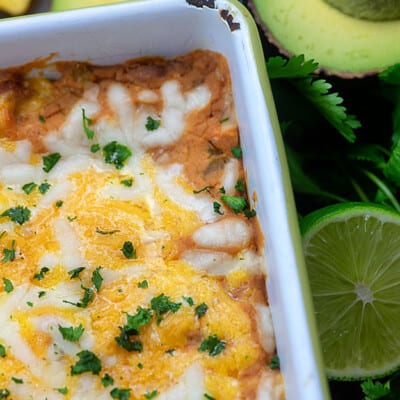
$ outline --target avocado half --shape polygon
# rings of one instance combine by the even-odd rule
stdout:
[[[361,77],[379,72],[383,69],[400,62],[400,0],[249,0],[249,5],[257,21],[264,31],[270,42],[276,45],[282,53],[289,56],[304,54],[306,59],[314,59],[326,73],[348,78]]]

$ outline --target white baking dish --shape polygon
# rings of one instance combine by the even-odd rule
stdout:
[[[249,13],[235,0],[154,0],[128,3],[4,20],[0,22],[0,67],[15,66],[55,52],[54,60],[82,60],[100,64],[111,64],[146,55],[176,56],[200,48],[218,51],[227,57],[230,67],[249,190],[257,194],[256,210],[265,238],[265,253],[268,276],[267,286],[287,396],[289,400],[316,400],[329,398],[321,357],[298,231],[297,221],[281,136],[264,64],[264,59],[256,27]]]

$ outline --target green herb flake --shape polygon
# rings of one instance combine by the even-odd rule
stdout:
[[[30,301],[28,301],[26,302],[27,306],[32,307],[35,305]]]
[[[66,395],[68,392],[68,388],[66,387],[62,387],[64,388],[54,388],[54,390],[64,395]]]
[[[91,145],[90,150],[93,153],[95,153],[99,151],[100,150],[100,146],[97,142],[96,144]]]
[[[372,381],[372,379],[368,379],[360,384],[361,388],[363,392],[368,400],[377,400],[382,398],[390,394],[391,394],[390,381],[391,380],[389,380],[384,383],[383,383],[379,381]]]
[[[237,146],[233,146],[235,147],[231,147],[231,152],[234,157],[234,158],[239,159],[243,158],[242,157],[242,151],[241,147]]]
[[[18,206],[7,209],[0,216],[3,217],[9,217],[11,221],[12,221],[22,226],[25,222],[29,221],[31,214],[30,210],[26,207]]]
[[[226,342],[222,340],[221,341],[215,333],[214,335],[210,336],[202,341],[201,345],[199,346],[198,351],[203,352],[208,352],[210,356],[215,356],[219,354],[224,350],[226,346]]]
[[[131,178],[129,179],[125,179],[120,181],[121,184],[127,187],[131,187],[133,183],[133,179]]]
[[[74,327],[72,326],[68,327],[64,327],[60,325],[58,325],[58,329],[62,336],[64,340],[66,340],[72,342],[78,342],[80,339],[84,331],[82,324],[81,323],[78,327]]]
[[[105,231],[98,228],[96,228],[96,233],[98,233],[104,235],[110,235],[114,234],[118,232],[120,232],[120,230],[117,230]]]
[[[65,303],[70,304],[80,308],[87,308],[87,307],[91,301],[92,302],[94,298],[94,291],[90,288],[84,287],[82,284],[81,287],[82,288],[84,292],[83,296],[79,301],[75,303],[65,300],[62,301]]]
[[[42,267],[39,273],[35,273],[33,277],[35,279],[39,281],[43,279],[46,276],[44,275],[50,271],[48,267]]]
[[[137,365],[137,366],[139,369],[143,369],[143,364],[139,362]]]
[[[247,208],[244,211],[244,215],[249,219],[255,216],[256,216],[256,210],[252,209],[251,210]]]
[[[84,267],[78,267],[72,270],[68,271],[68,275],[70,275],[70,279],[79,278],[80,273],[87,268]]]
[[[28,195],[37,187],[37,184],[33,182],[32,182],[25,184],[22,186],[22,190]]]
[[[45,194],[50,188],[51,186],[48,182],[44,182],[39,185],[38,189],[41,194]]]
[[[221,211],[221,209],[222,205],[219,203],[215,201],[213,203],[213,208],[215,213],[221,215],[225,214]]]
[[[193,193],[196,194],[203,193],[201,192],[208,191],[206,192],[210,193],[210,189],[214,188],[214,186],[208,186],[210,185],[206,186],[198,190],[193,190]]]
[[[242,179],[238,179],[235,185],[235,189],[240,192],[245,193],[246,191],[245,187],[244,182]]]
[[[10,392],[9,390],[4,388],[0,388],[0,399],[6,399],[10,396]]]
[[[224,118],[219,121],[221,124],[225,122],[229,121],[230,118],[228,117],[226,117]]]
[[[4,289],[6,293],[9,293],[13,291],[14,289],[14,287],[11,281],[7,278],[3,277]]]
[[[4,345],[0,344],[0,357],[4,358],[5,356],[6,358],[6,349]]]
[[[243,197],[239,196],[235,196],[221,195],[221,200],[225,202],[234,212],[236,214],[237,214],[245,210],[248,206],[247,200]]]
[[[124,400],[128,400],[130,397],[131,389],[125,389],[117,388],[113,388],[110,392],[110,394],[113,399]]]
[[[39,113],[38,118],[41,123],[45,123],[46,121],[45,117],[42,115],[40,114]]]
[[[280,360],[278,355],[274,355],[272,359],[271,360],[269,365],[270,369],[276,369],[280,368]]]
[[[192,297],[186,296],[181,297],[187,302],[190,307],[192,307],[194,305],[194,301]]]
[[[170,354],[168,355],[173,356],[176,350],[174,349],[169,349],[164,353]]]
[[[144,395],[144,397],[147,399],[153,399],[158,395],[158,391],[156,390],[151,391],[153,392],[149,392],[147,391]]]
[[[195,313],[198,318],[200,318],[205,315],[208,309],[208,306],[204,303],[202,303],[195,307]]]
[[[109,164],[113,164],[117,169],[121,169],[124,165],[127,160],[131,157],[132,153],[130,149],[126,146],[118,143],[114,140],[103,147],[103,154],[105,162]]]
[[[144,281],[139,282],[137,286],[139,287],[137,288],[147,289],[148,287],[148,281],[146,280],[142,280]]]
[[[157,316],[158,316],[158,323],[161,322],[162,318],[163,315],[170,311],[175,314],[179,309],[181,307],[181,303],[177,303],[170,301],[169,297],[162,293],[158,296],[151,299],[151,309],[155,311]]]
[[[61,200],[57,200],[55,204],[57,208],[59,208],[63,205],[63,201]]]
[[[218,191],[222,194],[225,194],[226,192],[225,188],[223,186],[221,187],[220,187]]]
[[[14,377],[10,378],[17,384],[22,384],[24,383],[23,379]]]
[[[99,358],[93,353],[87,350],[84,350],[76,354],[80,358],[71,368],[71,375],[76,375],[81,374],[85,372],[91,372],[95,375],[98,375],[101,370],[101,362]]]
[[[85,111],[86,110],[82,108],[82,123],[84,131],[88,139],[93,139],[94,137],[94,132],[93,130],[89,128],[93,124],[93,120],[90,118],[86,117]]]
[[[133,246],[132,242],[130,241],[125,241],[121,250],[124,256],[128,259],[136,259],[137,257],[136,250]]]
[[[208,399],[209,400],[216,400],[214,397],[206,393],[204,393],[204,398]]]
[[[46,173],[50,172],[50,171],[57,163],[60,160],[61,156],[59,153],[52,153],[52,154],[45,156],[42,157],[43,163],[43,168],[42,168]]]
[[[101,379],[101,381],[104,387],[112,386],[114,384],[114,380],[107,372]]]
[[[161,123],[161,120],[158,120],[154,119],[150,116],[148,116],[146,122],[145,126],[148,131],[152,131],[156,130],[160,127]]]
[[[2,261],[3,263],[10,262],[14,261],[16,257],[15,250],[15,240],[12,240],[10,249],[4,248],[3,251],[4,258],[3,256]]]
[[[97,291],[98,292],[99,292],[103,281],[103,278],[100,273],[101,266],[99,266],[93,271],[92,278],[92,282],[94,285]]]
[[[44,297],[43,296],[47,293],[45,291],[39,291],[38,294],[38,298]]]

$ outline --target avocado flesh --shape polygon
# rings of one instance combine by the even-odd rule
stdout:
[[[395,20],[400,18],[400,0],[324,0],[329,4],[346,14],[359,19],[363,19],[375,21]]]
[[[400,20],[384,21],[369,21],[354,18],[343,13],[321,0],[251,0],[253,9],[268,37],[286,54],[304,54],[306,59],[314,59],[326,72],[346,77],[360,77],[373,73],[400,62]]]

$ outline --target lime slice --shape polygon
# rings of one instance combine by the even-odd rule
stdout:
[[[400,366],[400,214],[380,206],[362,203],[346,203],[324,208],[308,215],[301,222],[305,257],[326,370],[329,377],[334,379],[349,380],[383,376]]]

